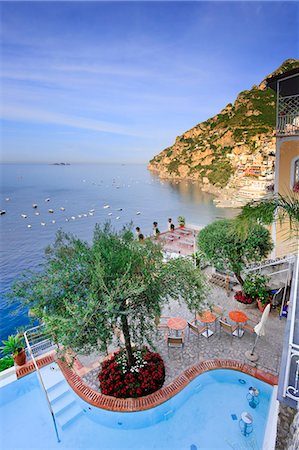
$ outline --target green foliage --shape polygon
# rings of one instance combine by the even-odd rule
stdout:
[[[142,244],[135,240],[131,231],[128,227],[117,233],[108,224],[102,227],[96,226],[91,246],[69,234],[59,231],[54,244],[46,249],[46,259],[42,268],[38,273],[31,273],[13,285],[11,297],[20,301],[22,305],[28,305],[34,312],[35,316],[41,319],[53,333],[58,342],[77,351],[89,353],[95,349],[105,351],[118,329],[123,331],[128,360],[132,357],[131,338],[136,344],[151,343],[155,317],[160,316],[163,303],[170,296],[176,300],[183,298],[191,307],[203,299],[204,285],[201,273],[193,268],[192,262],[179,259],[164,263],[160,246],[147,238]]]
[[[167,165],[167,169],[170,174],[175,173],[179,174],[179,173],[178,169],[181,163],[182,162],[178,159],[174,159]]]
[[[185,217],[181,216],[178,216],[177,220],[179,224],[179,225],[184,226],[185,224]]]
[[[243,281],[240,275],[242,270],[248,263],[260,260],[267,256],[273,247],[269,231],[259,224],[254,224],[248,231],[247,236],[242,236],[236,232],[236,221],[224,219],[215,222],[207,226],[198,233],[198,247],[205,255],[212,265],[220,270],[233,271],[238,279],[243,285]]]
[[[220,158],[216,158],[211,165],[207,166],[206,165],[206,170],[209,170],[209,173],[206,175],[209,180],[211,184],[221,187],[225,187],[226,186],[233,171],[232,167],[230,163],[227,159]]]
[[[269,225],[277,220],[278,222],[283,223],[288,222],[290,227],[290,235],[293,236],[298,237],[299,233],[299,200],[297,195],[290,192],[289,194],[284,196],[277,194],[272,197],[258,201],[251,202],[244,206],[241,212],[236,218],[238,231],[239,234],[246,235],[248,229],[255,223],[261,223],[265,225]]]
[[[13,366],[14,366],[14,361],[12,357],[10,356],[6,356],[0,359],[0,372],[5,370]]]
[[[254,273],[247,276],[244,282],[243,288],[243,292],[247,295],[254,299],[259,300],[264,304],[268,302],[269,298],[269,294],[267,286],[268,280],[269,282],[269,277],[256,273]]]
[[[24,348],[25,344],[23,336],[16,334],[18,335],[13,336],[13,335],[8,336],[8,340],[3,340],[2,342],[4,345],[0,347],[0,349],[5,355],[9,354],[16,355]]]

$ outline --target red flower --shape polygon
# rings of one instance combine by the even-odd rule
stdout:
[[[146,365],[135,372],[129,372],[123,373],[124,350],[115,353],[110,359],[103,362],[101,371],[99,374],[99,379],[102,393],[121,398],[136,397],[147,395],[161,388],[164,382],[165,376],[165,369],[163,360],[159,354],[150,352],[147,348],[138,351]]]

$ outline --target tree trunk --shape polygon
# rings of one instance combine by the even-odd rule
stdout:
[[[235,272],[234,273],[235,276],[239,282],[242,287],[244,283],[244,281],[241,276],[241,275]]]
[[[128,363],[128,367],[131,368],[134,363],[134,358],[132,350],[130,335],[128,323],[126,315],[122,315],[121,318],[122,325],[122,329],[124,337],[126,350]]]

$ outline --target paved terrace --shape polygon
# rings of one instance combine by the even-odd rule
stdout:
[[[192,225],[187,227],[181,228],[176,228],[173,232],[167,231],[159,234],[156,238],[157,241],[162,244],[164,250],[167,254],[171,255],[176,254],[184,256],[192,255],[196,250],[196,239],[199,229]]]
[[[165,386],[172,381],[184,370],[190,366],[208,359],[230,359],[245,363],[274,375],[278,375],[279,371],[282,351],[284,330],[286,322],[285,318],[279,319],[279,310],[272,310],[266,325],[266,335],[259,338],[256,348],[256,352],[259,356],[257,363],[250,363],[245,356],[245,352],[252,348],[255,336],[246,331],[242,338],[235,337],[231,338],[228,334],[222,332],[220,339],[218,329],[210,338],[198,337],[192,334],[188,340],[188,331],[185,329],[185,346],[182,354],[181,349],[171,348],[169,356],[165,337],[165,330],[158,330],[154,339],[156,349],[163,357],[166,368]],[[224,289],[209,283],[210,292],[207,296],[207,303],[222,305],[225,312],[223,316],[227,316],[229,311],[237,309],[243,311],[258,322],[261,318],[261,314],[256,305],[244,305],[237,302],[230,292],[229,297]],[[95,390],[99,391],[99,383],[97,378],[100,364],[105,355],[94,354],[87,356],[78,354],[79,364],[75,364],[74,368],[87,384]],[[184,304],[170,303],[163,309],[163,316],[182,317],[188,320],[193,320],[193,314],[189,312]],[[112,346],[108,351],[112,351],[117,348]],[[210,326],[214,331],[214,323]]]

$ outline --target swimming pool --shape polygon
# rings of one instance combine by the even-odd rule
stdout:
[[[122,449],[139,450],[159,449],[184,450],[221,449],[262,449],[271,396],[273,388],[265,383],[241,372],[225,369],[213,370],[200,375],[178,394],[158,407],[145,411],[129,413],[110,412],[93,407],[81,399],[68,387],[56,365],[52,364],[53,376],[49,371],[49,366],[43,368],[44,374],[55,379],[49,393],[57,392],[53,406],[57,408],[59,404],[67,398],[71,407],[62,406],[57,414],[57,419],[61,441],[57,442],[52,421],[45,398],[38,381],[36,373],[31,374],[0,389],[0,417],[2,431],[0,441],[0,449],[35,449],[42,450],[55,449],[118,450]],[[247,438],[241,434],[239,424],[242,411],[247,411],[253,416],[253,431]],[[254,410],[250,407],[246,397],[250,386],[256,387],[259,391],[259,404]],[[72,420],[65,419],[70,416],[70,410],[76,411]]]

